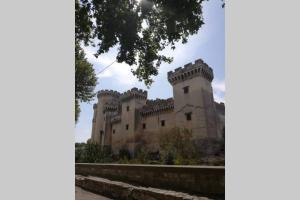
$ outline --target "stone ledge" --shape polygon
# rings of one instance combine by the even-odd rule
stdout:
[[[80,187],[89,191],[114,198],[122,200],[213,200],[206,197],[200,197],[194,196],[184,193],[148,187],[140,187],[121,182],[108,180],[103,178],[89,176],[87,177],[76,175],[75,178],[75,184]]]
[[[167,190],[179,191],[200,196],[218,196],[223,197],[225,193],[225,166],[183,166],[161,165],[136,165],[114,164],[106,164],[84,163],[75,163],[75,173],[78,175],[106,178],[111,180],[124,182],[145,187],[160,188]]]

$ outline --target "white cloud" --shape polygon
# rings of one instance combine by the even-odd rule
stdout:
[[[224,94],[225,90],[225,81],[224,80],[220,81],[219,80],[215,80],[212,82],[212,86],[214,90],[214,91],[219,92],[223,92]]]
[[[111,52],[100,55],[97,59],[94,55],[95,50],[92,49],[88,47],[84,48],[86,55],[86,56],[89,62],[93,64],[95,69],[97,73],[105,69],[105,70],[96,76],[100,79],[106,79],[110,78],[122,85],[131,86],[137,83],[138,79],[134,76],[133,75],[131,71],[135,66],[130,66],[123,62],[123,63],[114,62],[116,59],[116,47],[109,51]],[[108,65],[112,65],[106,69],[104,68],[108,66]]]
[[[128,65],[124,63],[119,63],[115,62],[108,68],[103,72],[97,75],[100,79],[108,78],[112,78],[113,76],[113,79],[123,85],[131,86],[138,82],[138,78],[134,77],[131,71],[131,67]],[[112,59],[112,61],[111,64],[113,61]]]
[[[225,102],[225,97],[224,99],[226,89],[225,88],[225,82],[223,79],[222,81],[218,80],[214,80],[212,83],[213,90],[214,96],[214,100],[217,102]]]
[[[214,100],[219,103],[221,102],[225,103],[225,99],[224,96],[219,96],[218,94],[214,93]]]

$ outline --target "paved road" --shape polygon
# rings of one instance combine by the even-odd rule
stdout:
[[[83,189],[79,187],[75,187],[75,200],[113,200],[108,198],[107,198],[100,195],[95,194],[88,191],[84,190]]]

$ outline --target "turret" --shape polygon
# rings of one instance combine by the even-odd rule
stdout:
[[[213,96],[213,92],[212,88],[211,83],[214,77],[212,68],[211,68],[205,63],[201,59],[197,59],[194,64],[190,63],[186,64],[183,68],[181,67],[177,68],[173,71],[168,72],[168,80],[173,87],[174,107],[176,126],[180,127],[184,127],[192,130],[194,138],[198,139],[206,137],[216,137],[217,133],[216,132],[216,115]]]
[[[112,114],[117,111],[119,102],[120,93],[116,91],[110,90],[101,90],[97,93],[98,101],[97,106],[95,106],[96,112],[96,118],[95,127],[93,131],[93,136],[94,134],[93,141],[95,142],[102,145],[110,145],[111,143],[111,136],[110,123],[109,119]]]
[[[125,92],[120,96],[121,106],[121,114],[122,126],[120,131],[125,134],[126,134],[127,140],[131,142],[127,142],[128,148],[132,153],[134,152],[135,144],[135,129],[136,131],[138,125],[136,120],[138,114],[137,109],[139,109],[143,107],[146,103],[147,99],[147,91],[135,88],[132,88],[132,89]]]

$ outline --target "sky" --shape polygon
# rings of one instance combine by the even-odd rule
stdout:
[[[204,24],[200,29],[197,34],[190,36],[186,44],[177,43],[175,51],[168,48],[163,51],[163,54],[174,58],[172,63],[162,63],[159,70],[159,74],[154,78],[154,82],[149,89],[145,85],[132,75],[130,66],[124,63],[114,63],[102,73],[98,75],[98,84],[96,87],[95,92],[104,89],[111,89],[122,93],[134,87],[148,91],[148,99],[165,98],[173,97],[173,91],[171,86],[167,79],[167,72],[191,62],[194,63],[194,61],[200,58],[210,66],[214,72],[214,78],[212,85],[214,92],[214,99],[218,102],[225,102],[225,68],[225,27],[224,8],[221,7],[222,2],[219,0],[211,0],[203,2],[203,10]],[[95,99],[89,103],[81,103],[80,106],[81,111],[80,116],[75,128],[75,142],[86,142],[91,136],[93,109],[93,104],[97,102],[97,96]],[[84,47],[86,55],[89,62],[93,64],[96,72],[98,72],[110,64],[116,59],[117,51],[117,47],[112,48],[106,53],[101,55],[97,58],[94,57],[95,49],[91,47]]]

